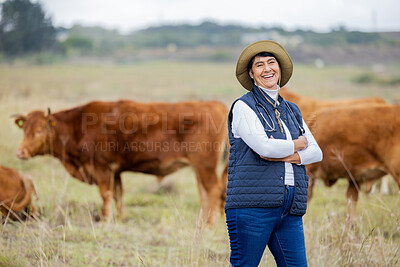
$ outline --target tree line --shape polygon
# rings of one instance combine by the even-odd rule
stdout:
[[[319,33],[305,30],[287,31],[279,27],[267,27],[254,28],[237,25],[222,25],[209,21],[204,22],[199,25],[166,25],[144,29],[123,35],[116,30],[109,30],[98,27],[87,27],[76,25],[68,29],[54,26],[50,17],[44,11],[40,3],[34,3],[29,0],[6,0],[1,6],[0,35],[0,53],[5,57],[14,57],[43,51],[67,55],[82,55],[98,56],[122,53],[133,53],[141,49],[164,48],[168,47],[172,49],[202,46],[220,47],[240,47],[258,39],[273,39],[293,45],[300,43],[304,45],[326,47],[344,45],[377,45],[400,46],[400,35],[390,35],[382,33],[371,33],[346,30],[343,26],[326,33]]]

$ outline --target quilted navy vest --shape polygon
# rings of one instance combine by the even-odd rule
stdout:
[[[263,207],[277,207],[283,204],[285,190],[284,181],[285,171],[284,162],[272,162],[263,159],[256,153],[240,138],[234,138],[231,127],[232,119],[232,109],[237,100],[232,104],[228,117],[228,124],[230,147],[228,170],[228,180],[225,210],[232,208]],[[241,100],[254,110],[265,129],[268,136],[272,136],[276,139],[286,139],[285,133],[281,133],[272,105],[268,103],[257,87],[252,90],[238,99]],[[294,180],[295,184],[293,204],[290,209],[290,214],[295,215],[304,215],[307,207],[308,179],[304,165],[292,164],[294,173]],[[293,140],[298,138],[301,134],[299,127],[302,123],[302,117],[299,109],[295,104],[285,100],[279,95],[278,100],[280,104],[277,108],[281,115],[280,116],[289,130]],[[270,115],[270,117],[266,114],[262,108],[256,108],[256,99],[263,105]],[[270,132],[270,127],[264,120],[264,117],[271,126],[271,118],[274,122],[276,131]],[[273,103],[275,101],[265,94]]]

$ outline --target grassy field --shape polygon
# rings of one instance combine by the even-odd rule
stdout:
[[[39,109],[45,110],[49,107],[54,111],[75,106],[91,100],[107,100],[128,99],[144,101],[218,100],[228,105],[245,92],[234,78],[234,64],[157,62],[148,62],[135,65],[60,65],[27,67],[23,66],[0,66],[0,164],[11,167],[34,176],[40,199],[34,201],[41,213],[40,221],[16,222],[7,221],[0,225],[0,266],[228,266],[229,252],[229,242],[223,214],[214,228],[203,227],[199,222],[200,204],[194,174],[190,168],[183,169],[167,177],[162,190],[158,190],[155,177],[138,173],[123,173],[124,190],[125,221],[99,222],[102,202],[97,187],[84,184],[70,177],[58,161],[48,156],[22,161],[16,158],[15,151],[22,139],[22,133],[14,124],[9,115]],[[331,188],[327,188],[318,182],[314,191],[314,197],[304,218],[306,243],[309,266],[400,266],[400,197],[397,186],[391,181],[391,195],[361,194],[354,226],[346,226],[346,181],[341,181]],[[351,81],[358,75],[377,72],[392,76],[400,73],[400,66],[393,66],[378,70],[374,67],[358,68],[346,66],[335,66],[319,69],[308,66],[295,66],[294,76],[289,85],[290,89],[303,95],[323,99],[375,96],[381,96],[392,103],[400,101],[400,86],[376,84],[356,84]],[[267,249],[259,266],[275,266],[272,256]]]

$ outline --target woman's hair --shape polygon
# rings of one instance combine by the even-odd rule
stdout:
[[[261,52],[259,53],[252,57],[252,58],[249,62],[247,68],[248,66],[248,70],[251,70],[253,64],[256,57],[274,57],[278,62],[279,65],[279,62],[273,54],[268,52]]]

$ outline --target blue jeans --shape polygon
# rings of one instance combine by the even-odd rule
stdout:
[[[230,262],[232,266],[258,266],[264,251],[267,244],[276,261],[277,266],[307,266],[306,251],[305,246],[302,216],[289,215],[289,211],[293,201],[294,189],[292,186],[286,186],[286,190],[284,202],[282,206],[273,208],[239,208],[226,210],[226,219],[230,240],[231,251]]]

